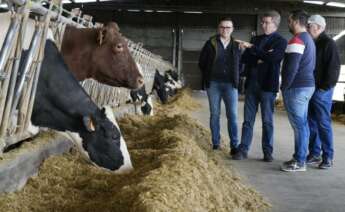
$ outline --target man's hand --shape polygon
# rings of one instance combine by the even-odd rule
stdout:
[[[236,39],[236,40],[234,41],[239,43],[239,47],[242,49],[250,48],[254,45],[248,42]]]

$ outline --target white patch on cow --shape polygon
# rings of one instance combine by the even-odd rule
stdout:
[[[182,87],[182,83],[179,79],[177,82],[175,80],[175,86],[177,89],[181,89]]]
[[[83,140],[78,133],[70,132],[71,131],[67,131],[65,132],[61,132],[59,133],[63,134],[69,138],[71,138],[70,139],[77,149],[81,154],[82,157],[87,161],[96,166],[98,166],[95,163],[90,160],[90,157],[88,153],[83,147],[82,140]]]
[[[144,77],[144,74],[142,68],[140,64],[136,62],[136,64],[140,74],[141,74],[142,77]]]
[[[120,137],[120,149],[122,153],[122,155],[124,159],[124,164],[118,169],[114,172],[117,173],[121,174],[123,173],[127,173],[133,170],[133,168],[128,150],[125,142],[122,135]],[[109,106],[104,106],[105,110],[105,113],[108,119],[120,130],[119,126],[114,116],[114,114],[111,107]]]
[[[169,81],[165,83],[165,86],[173,90],[177,88],[176,87],[172,82]]]
[[[151,110],[149,115],[152,116],[154,115],[153,110],[153,105],[152,98],[150,95],[147,99],[147,103],[151,106]]]

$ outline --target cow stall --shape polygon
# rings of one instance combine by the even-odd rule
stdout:
[[[26,1],[22,1],[10,2],[9,10],[12,12],[0,13],[1,30],[0,45],[1,49],[0,56],[0,90],[0,154],[13,146],[19,145],[22,141],[37,135],[39,129],[31,125],[31,118],[40,69],[42,61],[45,44],[47,37],[53,37],[58,48],[60,49],[65,28],[67,24],[69,24],[80,27],[96,27],[100,24],[92,24],[92,17],[85,16],[81,17],[81,13],[78,9],[71,12],[62,11],[61,2],[49,2],[49,4],[39,1]],[[41,155],[38,157],[33,157],[29,154],[30,159],[22,160],[11,160],[10,163],[18,165],[9,165],[6,167],[11,167],[16,170],[19,165],[27,167],[32,170],[26,170],[30,175],[25,174],[24,178],[20,176],[13,177],[13,173],[19,175],[18,171],[11,171],[6,169],[1,168],[4,164],[0,164],[1,174],[1,179],[7,179],[10,183],[2,181],[1,185],[7,185],[7,187],[1,187],[0,191],[13,191],[23,186],[26,179],[36,172],[40,163],[52,153],[62,153],[72,146],[64,137],[52,137],[60,142],[52,142],[39,150]],[[136,62],[141,65],[144,78],[147,85],[153,84],[153,78],[155,70],[162,71],[173,68],[170,64],[164,61],[159,57],[142,48],[142,44],[137,44],[128,40],[129,48]],[[97,83],[91,80],[86,80],[83,84],[91,96],[99,97],[95,101],[101,106],[108,104],[118,107],[126,102],[130,90],[123,88],[115,88]],[[24,51],[26,56],[24,61],[19,61]],[[53,145],[56,151],[49,150]],[[29,16],[34,17],[34,20],[29,18]],[[19,70],[25,70],[19,74]],[[29,165],[34,164],[35,168]],[[18,181],[17,185],[14,181]],[[20,63],[23,68],[20,68]]]

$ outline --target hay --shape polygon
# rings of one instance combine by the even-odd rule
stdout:
[[[126,116],[119,120],[119,124],[127,144],[135,170],[127,175],[115,175],[92,166],[83,160],[80,154],[74,150],[61,156],[52,156],[44,162],[37,177],[32,177],[22,191],[0,196],[0,211],[10,212],[15,211],[71,211],[75,212],[82,211],[134,211],[143,212],[166,211],[268,211],[270,206],[258,193],[242,184],[239,178],[231,167],[224,165],[224,157],[221,153],[210,150],[210,133],[199,123],[182,112],[200,107],[195,100],[191,98],[189,90],[184,90],[165,105],[160,105],[160,116]]]
[[[277,110],[284,111],[285,109],[284,104],[282,99],[276,99],[275,102],[275,107]]]
[[[27,139],[19,144],[16,145],[20,145],[20,148],[15,148],[5,153],[4,152],[0,158],[0,161],[12,160],[20,154],[25,151],[29,151],[40,148],[46,145],[50,141],[58,138],[60,136],[51,130],[48,131],[40,132],[39,134],[31,138]]]
[[[188,88],[185,88],[178,90],[177,94],[169,99],[167,103],[166,104],[162,104],[157,102],[154,103],[154,106],[155,114],[161,114],[163,113],[171,115],[182,113],[185,113],[189,111],[196,110],[201,107],[200,103],[199,103],[194,99],[192,98],[191,94],[192,90]]]
[[[334,121],[345,125],[345,114],[332,114],[332,120]]]
[[[138,211],[142,212],[161,211],[262,211],[267,210],[269,205],[256,192],[242,184],[239,179],[229,168],[224,166],[220,157],[208,150],[209,132],[186,115],[177,115],[173,117],[161,116],[147,117],[127,116],[119,122],[128,145],[135,169],[132,173],[125,175],[114,175],[91,166],[81,159],[80,154],[74,151],[62,156],[54,156],[45,161],[38,176],[31,179],[22,191],[6,195],[0,196],[0,210],[8,212],[13,211]]]

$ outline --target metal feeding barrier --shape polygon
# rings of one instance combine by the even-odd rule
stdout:
[[[61,48],[62,41],[66,25],[73,25],[77,27],[102,27],[101,23],[93,23],[92,17],[84,14],[77,7],[71,11],[67,11],[63,9],[61,0],[50,0],[46,1],[38,0],[0,0],[0,40],[0,150],[0,154],[9,146],[32,136],[30,129],[30,122],[39,73],[44,51],[45,43],[49,29],[51,30],[57,46]],[[134,59],[141,67],[148,94],[152,88],[155,70],[159,70],[162,74],[165,70],[175,69],[172,65],[158,56],[143,48],[142,44],[127,40],[129,49]],[[93,80],[88,79],[81,83],[82,85],[96,103],[100,106],[106,105],[117,106],[123,105],[128,99],[130,90],[123,88],[117,88],[102,84]],[[25,50],[25,60],[21,62],[22,69],[22,73],[18,73],[23,50]],[[8,11],[4,13],[4,3],[6,3]],[[35,20],[29,18],[29,14],[34,14]],[[2,39],[2,35],[6,36]]]

